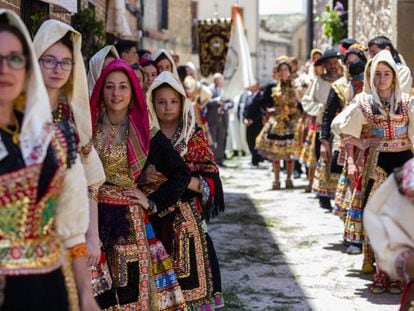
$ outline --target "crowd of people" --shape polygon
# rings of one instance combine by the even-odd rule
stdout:
[[[41,25],[33,40],[19,17],[11,11],[0,9],[0,232],[0,310],[217,310],[224,307],[219,265],[213,242],[207,230],[207,221],[225,208],[219,168],[229,156],[251,154],[251,165],[257,168],[263,160],[272,162],[272,190],[295,188],[293,180],[305,172],[308,183],[304,192],[315,192],[321,206],[343,219],[345,244],[350,255],[363,253],[362,272],[373,273],[372,292],[378,294],[385,292],[400,294],[405,287],[404,304],[409,304],[414,295],[410,282],[414,276],[413,187],[414,100],[411,96],[412,76],[402,57],[387,37],[379,36],[369,41],[366,47],[352,39],[344,39],[339,46],[325,51],[312,49],[309,61],[300,69],[295,57],[277,56],[272,72],[272,81],[265,85],[253,84],[236,98],[225,98],[223,74],[214,73],[211,84],[198,77],[194,64],[179,65],[179,55],[163,49],[155,51],[138,50],[136,41],[118,40],[115,45],[108,45],[92,56],[86,69],[81,51],[82,35],[69,25],[56,20],[48,20]],[[285,170],[286,180],[281,184],[281,170]]]
[[[217,163],[209,140],[201,127],[197,126],[197,114],[180,78],[173,58],[168,51],[161,49],[150,55],[138,56],[136,42],[120,39],[115,46],[105,46],[90,59],[87,73],[81,49],[82,35],[69,25],[52,19],[43,22],[33,39],[17,14],[0,8],[0,253],[0,310],[217,310],[224,307],[219,266],[213,242],[208,233],[206,221],[224,210],[223,191]],[[193,89],[194,97],[201,93]]]
[[[256,166],[261,160],[272,161],[274,177],[272,189],[281,190],[280,173],[282,160],[286,171],[285,189],[294,188],[292,177],[296,164],[305,166],[308,182],[305,192],[314,192],[319,200],[320,207],[331,211],[344,221],[344,244],[348,246],[346,252],[351,255],[363,253],[362,273],[374,274],[369,288],[374,295],[386,292],[400,294],[413,276],[414,256],[411,210],[414,183],[412,178],[414,131],[413,119],[414,99],[411,95],[412,79],[411,72],[390,40],[382,35],[369,40],[366,47],[352,39],[343,39],[340,45],[326,51],[312,50],[310,60],[298,72],[295,58],[284,56],[276,58],[273,70],[273,82],[261,87],[252,86],[244,107],[244,123],[247,127],[246,137],[252,156],[252,164]],[[412,285],[406,287],[405,301],[414,299]]]

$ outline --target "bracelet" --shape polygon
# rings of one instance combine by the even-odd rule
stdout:
[[[198,189],[201,194],[201,200],[203,205],[205,205],[207,203],[210,196],[210,188],[208,183],[202,176],[198,176],[200,181]]]
[[[88,197],[93,200],[98,201],[99,188],[101,184],[102,183],[96,183],[98,184],[93,184],[89,186],[88,187]]]
[[[75,259],[81,257],[86,257],[87,255],[87,253],[86,244],[84,243],[76,245],[73,247],[69,248],[69,251],[72,259]]]
[[[148,200],[148,214],[153,215],[157,213],[157,207],[154,201],[149,199]]]

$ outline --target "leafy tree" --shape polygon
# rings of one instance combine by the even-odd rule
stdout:
[[[87,64],[91,56],[92,56],[105,45],[105,36],[104,25],[102,21],[97,19],[96,15],[94,10],[88,8],[80,10],[72,16],[72,21],[71,23],[74,28],[81,33],[82,37],[82,53],[84,56],[84,60],[86,64]]]
[[[326,6],[324,12],[320,15],[316,16],[314,20],[322,25],[323,33],[325,36],[331,39],[333,44],[339,43],[341,39],[343,39],[346,34],[345,27],[344,23],[341,21],[340,12],[333,10],[330,6]]]

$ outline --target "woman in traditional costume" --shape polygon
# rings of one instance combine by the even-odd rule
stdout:
[[[350,209],[347,214],[345,233],[347,239],[353,243],[363,243],[364,249],[364,265],[372,265],[374,257],[367,245],[367,241],[363,232],[362,214],[365,206],[370,197],[386,179],[393,169],[400,166],[413,156],[413,137],[414,132],[413,109],[409,95],[401,92],[396,65],[389,51],[383,50],[372,60],[369,79],[370,87],[370,93],[362,93],[356,96],[347,107],[333,120],[332,128],[335,133],[340,136],[346,147],[348,176],[353,191]],[[399,282],[390,279],[381,269],[380,265],[377,264],[374,282],[370,287],[373,293],[381,293],[387,290],[393,293],[397,293],[401,291]],[[359,159],[355,158],[355,145],[361,150]]]
[[[79,150],[82,164],[83,164],[90,193],[90,222],[87,234],[88,262],[91,266],[98,262],[100,255],[100,242],[98,234],[96,189],[106,180],[102,164],[92,144],[92,128],[90,119],[89,96],[87,88],[86,90],[87,80],[86,73],[81,50],[82,38],[80,34],[69,25],[59,21],[51,19],[44,22],[39,29],[34,38],[33,44],[39,61],[44,82],[47,90],[52,111],[53,121],[60,126],[66,126],[71,127],[77,139],[71,143],[79,144]]]
[[[98,199],[99,205],[99,235],[103,243],[103,250],[106,255],[113,286],[106,286],[96,298],[102,309],[117,308],[124,310],[138,309],[143,310],[184,310],[185,302],[173,269],[171,260],[160,241],[155,238],[152,228],[148,221],[148,215],[162,213],[180,198],[190,181],[191,176],[184,162],[161,131],[155,128],[150,131],[150,124],[145,99],[133,69],[126,61],[118,59],[111,62],[103,71],[95,86],[91,99],[91,107],[93,130],[93,143],[104,165],[106,181],[99,189]],[[156,191],[146,196],[137,185],[144,168],[150,164],[168,178]]]
[[[414,306],[414,228],[413,224],[414,216],[414,159],[411,159],[401,167],[394,170],[394,172],[379,188],[371,197],[365,208],[363,217],[365,229],[375,253],[376,261],[392,279],[399,279],[405,282],[405,289],[401,301],[401,306],[400,310],[405,311],[411,310]]]
[[[208,234],[205,219],[216,214],[224,209],[223,191],[218,169],[210,146],[201,128],[195,128],[195,120],[193,107],[191,101],[186,98],[184,89],[178,77],[166,71],[159,74],[147,94],[147,98],[152,124],[160,128],[183,158],[192,174],[191,181],[180,201],[171,206],[170,213],[155,216],[151,218],[157,234],[174,258],[174,267],[189,310],[215,310],[224,306],[222,293],[219,267],[214,246]],[[144,174],[148,177],[143,182],[144,191],[150,193],[159,187],[166,177],[162,174],[153,170]]]
[[[272,88],[272,93],[273,103],[272,107],[266,107],[270,116],[265,124],[256,140],[256,148],[261,155],[273,162],[274,178],[272,189],[276,190],[281,188],[280,183],[280,160],[286,160],[286,169],[287,177],[285,185],[286,188],[293,188],[293,182],[291,178],[293,171],[293,165],[294,163],[292,158],[296,149],[295,133],[297,132],[297,124],[302,114],[299,108],[295,90],[293,82],[290,78],[291,69],[286,59],[281,61],[275,66],[278,73],[279,80],[276,86]]]
[[[77,150],[77,144],[70,144],[74,139],[70,128],[53,125],[48,97],[28,31],[18,16],[11,11],[0,9],[0,53],[1,57],[0,82],[0,221],[0,279],[2,295],[0,310],[93,310],[99,310],[93,298],[87,270],[85,236],[88,227],[89,215],[86,178]]]

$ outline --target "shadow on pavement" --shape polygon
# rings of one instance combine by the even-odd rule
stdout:
[[[225,310],[312,310],[307,302],[305,294],[296,280],[270,229],[278,225],[280,221],[276,218],[268,217],[264,218],[258,211],[265,200],[251,199],[246,193],[225,192],[226,211],[211,221],[208,227],[214,242],[219,259],[226,305]]]
[[[360,289],[356,289],[355,291],[355,295],[357,295],[367,299],[369,301],[379,306],[384,305],[392,305],[399,304],[401,296],[402,295],[398,295],[386,293],[380,294],[372,294],[367,286],[366,288]]]
[[[336,243],[329,243],[328,246],[323,247],[323,249],[330,250],[338,252],[338,251],[342,253],[346,254],[346,252],[347,246],[340,242]]]
[[[364,273],[359,269],[349,269],[347,274],[345,275],[348,277],[350,277],[362,279],[369,281],[372,281],[372,278],[373,274],[368,274]]]

